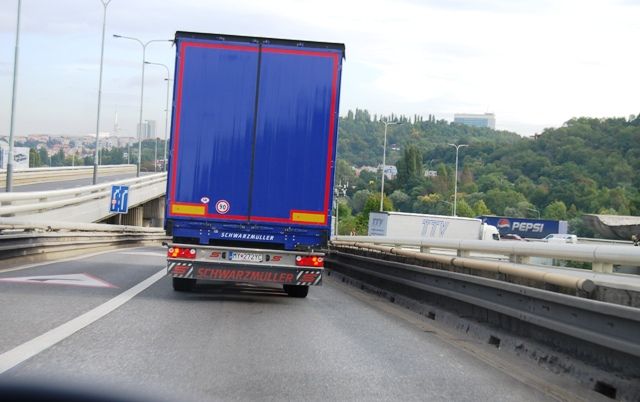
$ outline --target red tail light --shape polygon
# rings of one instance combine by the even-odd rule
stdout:
[[[324,261],[323,257],[317,256],[296,256],[296,265],[298,266],[317,267],[323,267],[324,265]]]
[[[191,248],[172,247],[168,249],[167,257],[172,258],[195,259],[196,255],[196,250],[192,248]]]

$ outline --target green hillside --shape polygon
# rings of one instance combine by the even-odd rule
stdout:
[[[449,143],[470,145],[460,150],[458,193],[458,216],[490,214],[525,217],[541,217],[572,220],[574,232],[584,231],[577,218],[583,213],[601,213],[627,215],[640,215],[640,177],[634,173],[640,171],[640,118],[630,121],[619,118],[600,119],[588,118],[571,119],[558,129],[547,129],[538,136],[524,138],[510,132],[464,126],[429,117],[425,120],[416,117],[388,116],[401,124],[388,127],[387,163],[398,166],[398,178],[385,181],[385,196],[389,198],[389,208],[407,212],[450,214],[453,201],[455,150]],[[344,215],[346,230],[362,230],[366,219],[361,213],[379,206],[380,174],[364,172],[357,178],[350,166],[377,166],[381,164],[384,125],[377,116],[370,116],[367,111],[358,110],[340,119],[336,184],[350,182],[346,197],[341,198],[341,211]],[[425,177],[424,170],[437,171],[437,177]]]

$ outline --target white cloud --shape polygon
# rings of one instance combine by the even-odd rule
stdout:
[[[468,0],[357,1],[339,0],[311,1],[275,0],[264,2],[248,0],[224,1],[174,0],[161,2],[146,0],[131,1],[113,0],[108,9],[105,61],[103,125],[108,126],[118,104],[120,125],[134,131],[138,119],[136,106],[139,97],[140,49],[137,44],[111,38],[113,32],[148,39],[171,38],[176,30],[213,32],[343,42],[347,48],[340,109],[367,108],[374,113],[436,114],[447,118],[456,112],[496,112],[498,127],[515,129],[527,135],[549,126],[556,126],[574,116],[623,116],[640,111],[637,101],[640,85],[636,78],[640,57],[635,50],[640,31],[640,7],[629,1],[561,0],[553,1],[497,0],[480,2]],[[102,7],[99,2],[70,0],[31,0],[23,4],[17,128],[23,132],[84,132],[92,130],[97,82]],[[0,135],[7,131],[12,59],[16,9],[6,6],[0,10],[0,116]],[[157,99],[164,99],[162,72],[148,69],[144,118],[164,119]],[[174,50],[150,44],[147,59],[173,66]]]

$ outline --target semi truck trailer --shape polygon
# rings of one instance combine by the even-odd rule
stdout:
[[[499,233],[496,227],[485,223],[480,219],[450,216],[409,213],[397,212],[371,212],[369,216],[368,236],[402,237],[428,239],[474,240],[499,240]]]
[[[343,44],[311,41],[185,32],[177,32],[175,36],[176,57],[171,136],[168,169],[165,227],[172,240],[168,247],[167,269],[176,291],[189,291],[199,281],[270,284],[281,286],[290,297],[306,297],[309,287],[322,284],[323,258],[330,232],[341,74],[345,49]]]

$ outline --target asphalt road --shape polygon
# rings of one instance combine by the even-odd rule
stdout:
[[[92,177],[87,177],[87,178],[68,180],[56,181],[55,178],[51,178],[51,181],[42,183],[18,185],[14,185],[13,191],[17,192],[38,191],[48,191],[65,189],[92,185]],[[136,176],[135,172],[131,173],[110,175],[98,175],[98,183],[106,183],[131,178],[135,178]],[[141,175],[153,174],[153,172],[141,172]],[[0,189],[4,189],[5,183],[0,183]]]
[[[367,300],[367,296],[328,277],[323,287],[312,288],[307,299],[288,298],[280,289],[257,287],[231,287],[199,286],[194,293],[177,293],[172,290],[169,278],[160,273],[164,266],[164,248],[139,248],[114,251],[79,259],[52,263],[0,273],[0,373],[0,381],[52,382],[72,386],[94,387],[128,395],[142,395],[153,400],[353,400],[518,401],[551,400],[541,392],[429,331]]]

